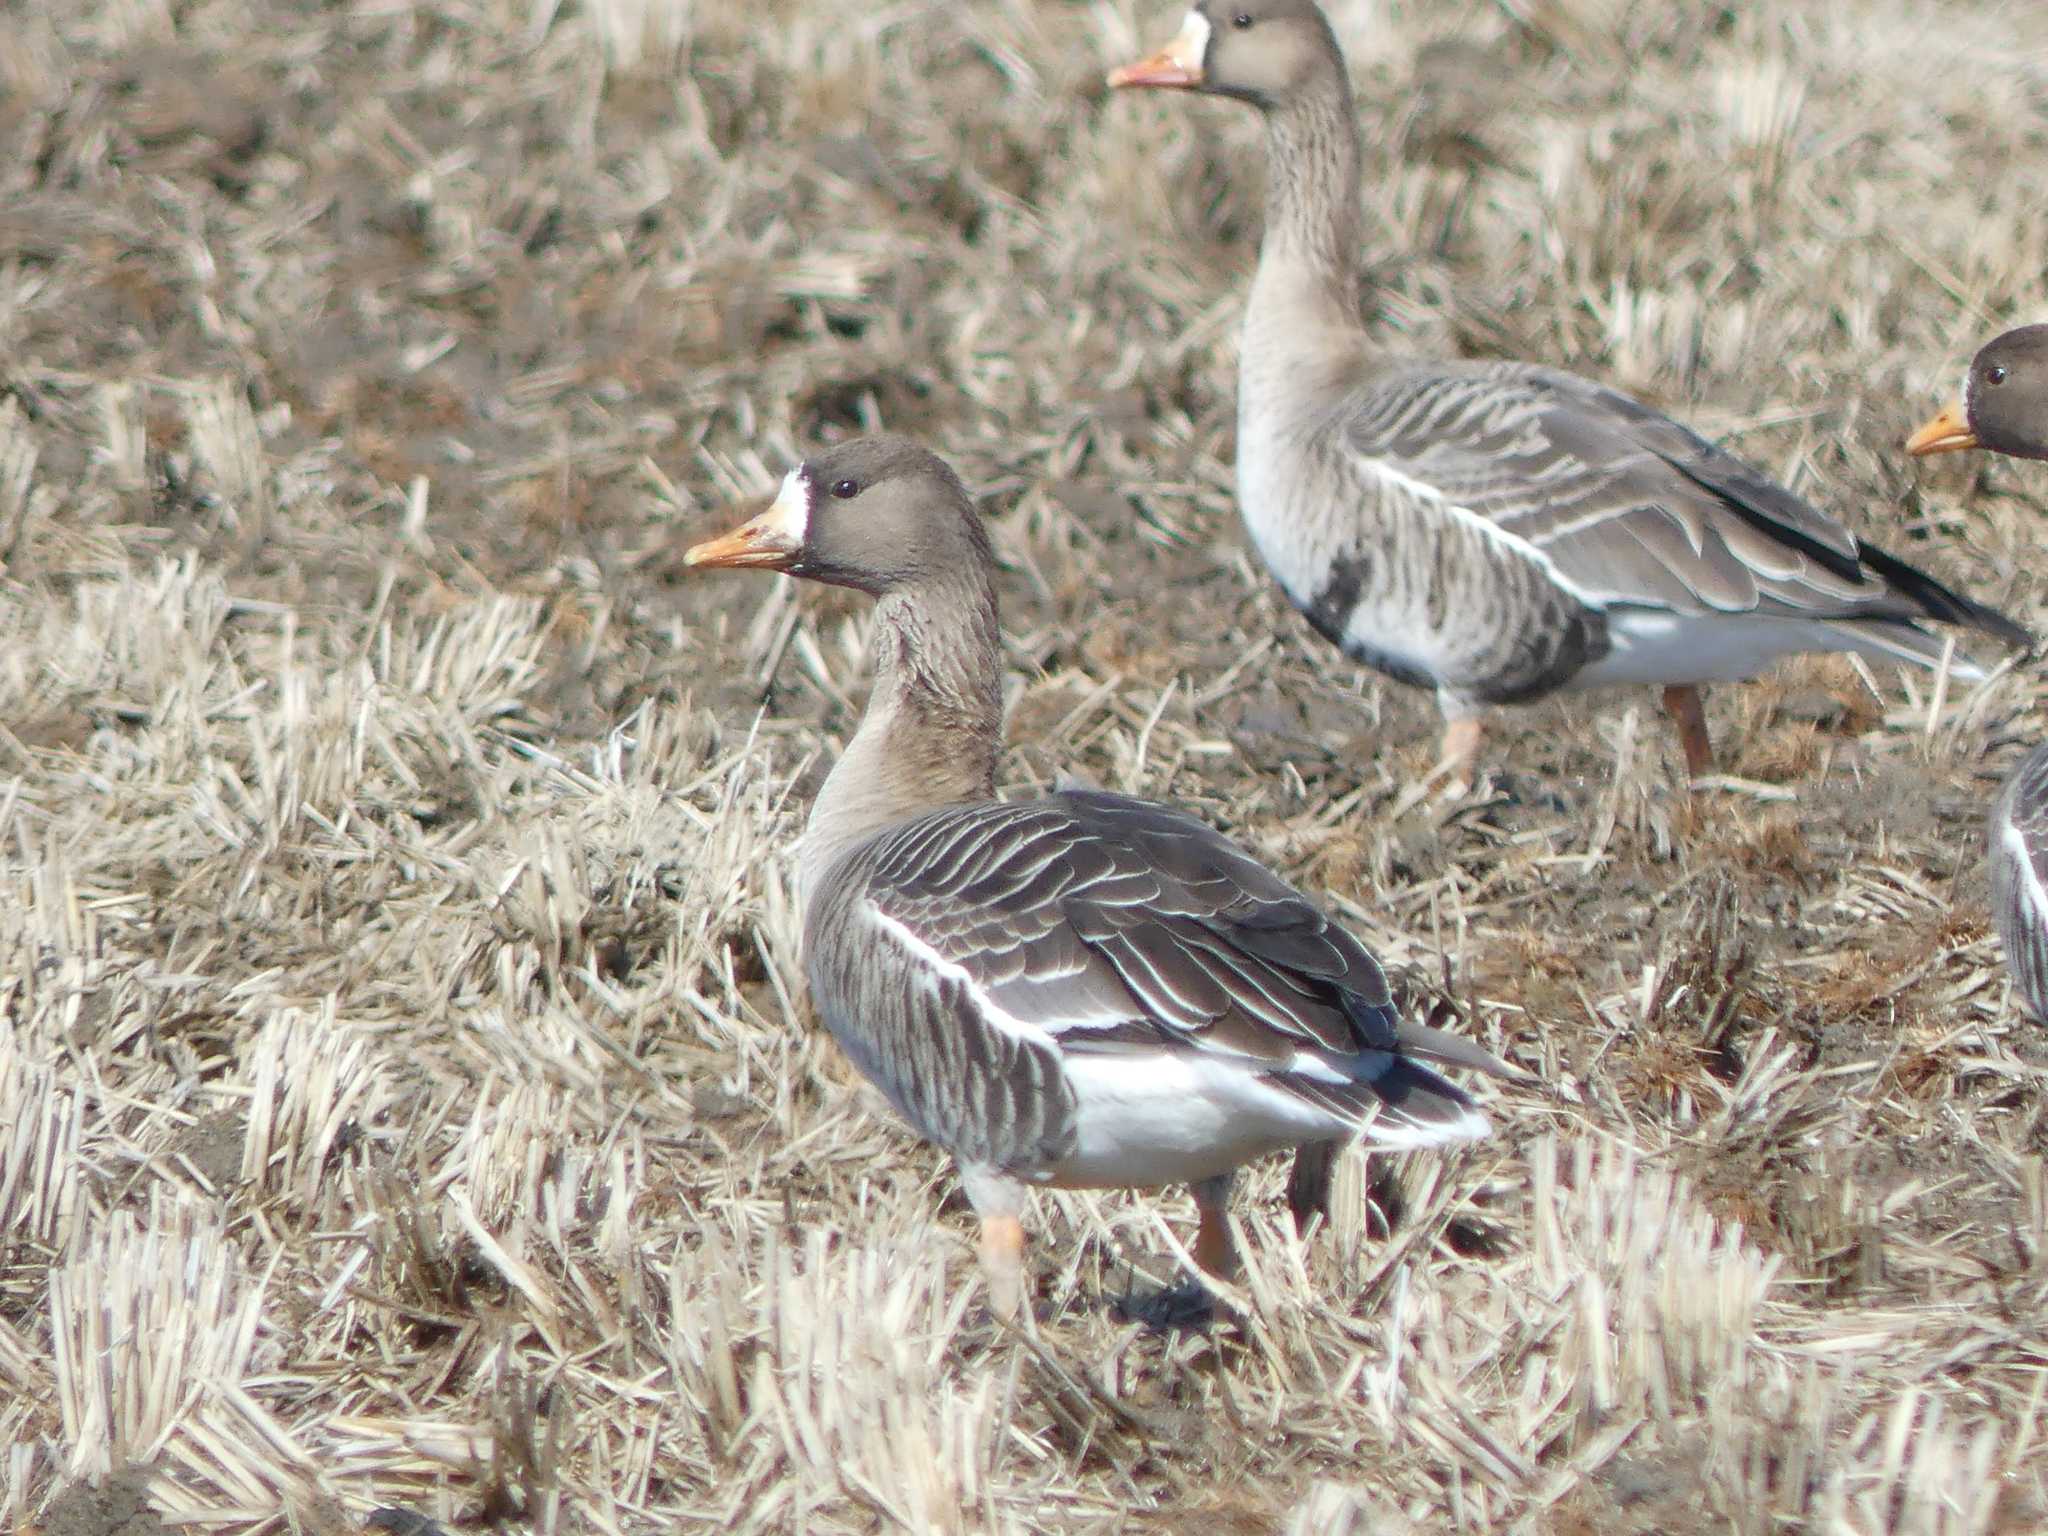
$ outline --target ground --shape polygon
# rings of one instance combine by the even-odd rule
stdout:
[[[2024,662],[1977,686],[1818,658],[1709,697],[1724,774],[1691,790],[1651,697],[1619,692],[1499,716],[1481,789],[1462,803],[1417,797],[1437,724],[1428,701],[1337,659],[1280,603],[1244,548],[1230,492],[1236,318],[1261,223],[1256,124],[1229,102],[1112,97],[1101,77],[1178,26],[1170,3],[379,0],[35,0],[10,8],[0,72],[0,1527],[56,1532],[427,1529],[1120,1532],[2021,1532],[2048,1524],[2048,1038],[2014,1009],[1986,917],[1980,826],[1997,779],[2042,728],[2044,690]],[[1406,993],[1535,1075],[1488,1094],[1496,1138],[1453,1155],[1343,1161],[1328,1229],[1293,1235],[1274,1165],[1243,1181],[1244,1324],[1164,1339],[1117,1318],[1115,1298],[1173,1272],[1192,1210],[1184,1194],[1040,1197],[1031,1216],[1038,1328],[1017,1338],[988,1318],[950,1171],[893,1122],[819,1034],[804,1002],[787,853],[817,773],[858,717],[865,618],[858,602],[762,577],[683,574],[677,556],[811,448],[877,423],[921,435],[982,497],[1004,565],[1013,792],[1072,773],[1196,806],[1327,901],[1381,952]],[[1342,0],[1368,162],[1369,316],[1388,347],[1571,365],[1681,414],[1910,560],[2041,627],[2043,467],[1899,453],[1991,331],[2048,313],[2048,13],[1996,0],[1677,6],[1630,0]]]

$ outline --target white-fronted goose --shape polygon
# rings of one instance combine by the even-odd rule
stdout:
[[[1989,816],[1987,843],[1993,917],[2024,1009],[2035,1019],[2048,1023],[2048,743],[2035,748],[2008,779]],[[2048,460],[2048,325],[2033,325],[2005,332],[1985,345],[1974,358],[1958,397],[1908,437],[1907,451],[1917,457],[1979,446],[2016,457]]]
[[[1012,1315],[1022,1294],[1022,1194],[1032,1184],[1086,1188],[1194,1184],[1202,1219],[1194,1255],[1207,1270],[1227,1275],[1232,1258],[1222,1211],[1234,1168],[1271,1150],[1363,1137],[1389,1147],[1422,1147],[1476,1138],[1489,1128],[1470,1097],[1424,1062],[1508,1072],[1469,1041],[1398,1018],[1382,970],[1361,944],[1286,883],[1208,826],[1164,804],[1082,788],[1007,803],[992,798],[1000,734],[1000,657],[992,555],[984,527],[950,468],[911,441],[885,435],[838,446],[792,469],[769,510],[686,554],[689,565],[766,568],[857,589],[877,598],[872,692],[861,724],[821,788],[798,851],[806,972],[817,1011],[851,1059],[921,1134],[951,1152],[981,1224],[981,1252],[997,1311]]]
[[[1236,467],[1239,502],[1253,542],[1292,602],[1344,652],[1402,681],[1434,689],[1445,718],[1445,768],[1466,779],[1477,759],[1483,706],[1531,701],[1561,689],[1659,683],[1695,775],[1712,760],[1698,685],[1748,677],[1786,654],[1840,649],[1931,665],[1944,648],[1920,621],[1955,622],[2024,646],[2020,627],[1866,543],[1756,470],[1643,404],[1566,372],[1518,362],[1439,362],[1388,357],[1370,341],[1357,307],[1361,152],[1346,68],[1334,32],[1311,0],[1200,0],[1166,48],[1109,76],[1111,86],[1188,89],[1235,97],[1260,109],[1268,131],[1268,223],[1242,326]]]

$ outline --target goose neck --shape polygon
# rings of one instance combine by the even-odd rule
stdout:
[[[1260,260],[1245,318],[1249,340],[1293,336],[1322,344],[1356,335],[1363,329],[1357,312],[1361,214],[1359,180],[1360,150],[1349,86],[1341,76],[1267,111],[1268,207]]]
[[[986,578],[881,598],[871,644],[875,682],[860,726],[818,792],[799,851],[799,879],[806,907],[817,880],[839,856],[878,831],[927,809],[992,798],[1001,730],[1000,649],[994,593]]]

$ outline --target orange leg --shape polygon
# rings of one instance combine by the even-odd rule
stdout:
[[[1217,1301],[1202,1278],[1205,1274],[1229,1281],[1238,1273],[1236,1249],[1228,1228],[1227,1208],[1232,1176],[1227,1173],[1192,1186],[1200,1220],[1191,1255],[1200,1272],[1172,1286],[1141,1297],[1128,1294],[1115,1306],[1119,1315],[1161,1331],[1207,1328],[1217,1315]]]
[[[1231,1180],[1226,1176],[1194,1185],[1193,1190],[1200,1218],[1196,1239],[1192,1252],[1197,1263],[1204,1271],[1226,1281],[1234,1279],[1238,1269],[1236,1252],[1229,1229],[1227,1216],[1228,1198]]]
[[[1664,688],[1662,697],[1664,707],[1676,725],[1690,776],[1698,777],[1710,771],[1713,765],[1712,747],[1699,689],[1692,685],[1675,685]]]
[[[1024,1233],[1021,1222],[1015,1215],[985,1216],[981,1223],[979,1249],[981,1262],[989,1288],[991,1309],[1001,1320],[1016,1320],[1022,1302]]]
[[[1456,795],[1466,794],[1475,780],[1479,753],[1483,737],[1483,722],[1477,715],[1450,720],[1445,725],[1442,735],[1440,757],[1436,772],[1443,775],[1447,792]]]

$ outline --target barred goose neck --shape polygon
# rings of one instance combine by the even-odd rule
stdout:
[[[977,562],[880,598],[870,647],[874,682],[862,722],[818,793],[799,850],[799,886],[805,908],[823,875],[842,855],[883,828],[931,808],[992,798],[1001,733],[1001,658],[996,597],[987,563]]]
[[[1328,76],[1269,106],[1265,112],[1268,150],[1268,208],[1259,264],[1247,307],[1245,325],[1248,351],[1308,345],[1322,352],[1363,337],[1357,297],[1361,235],[1360,148],[1350,87],[1340,64]]]

